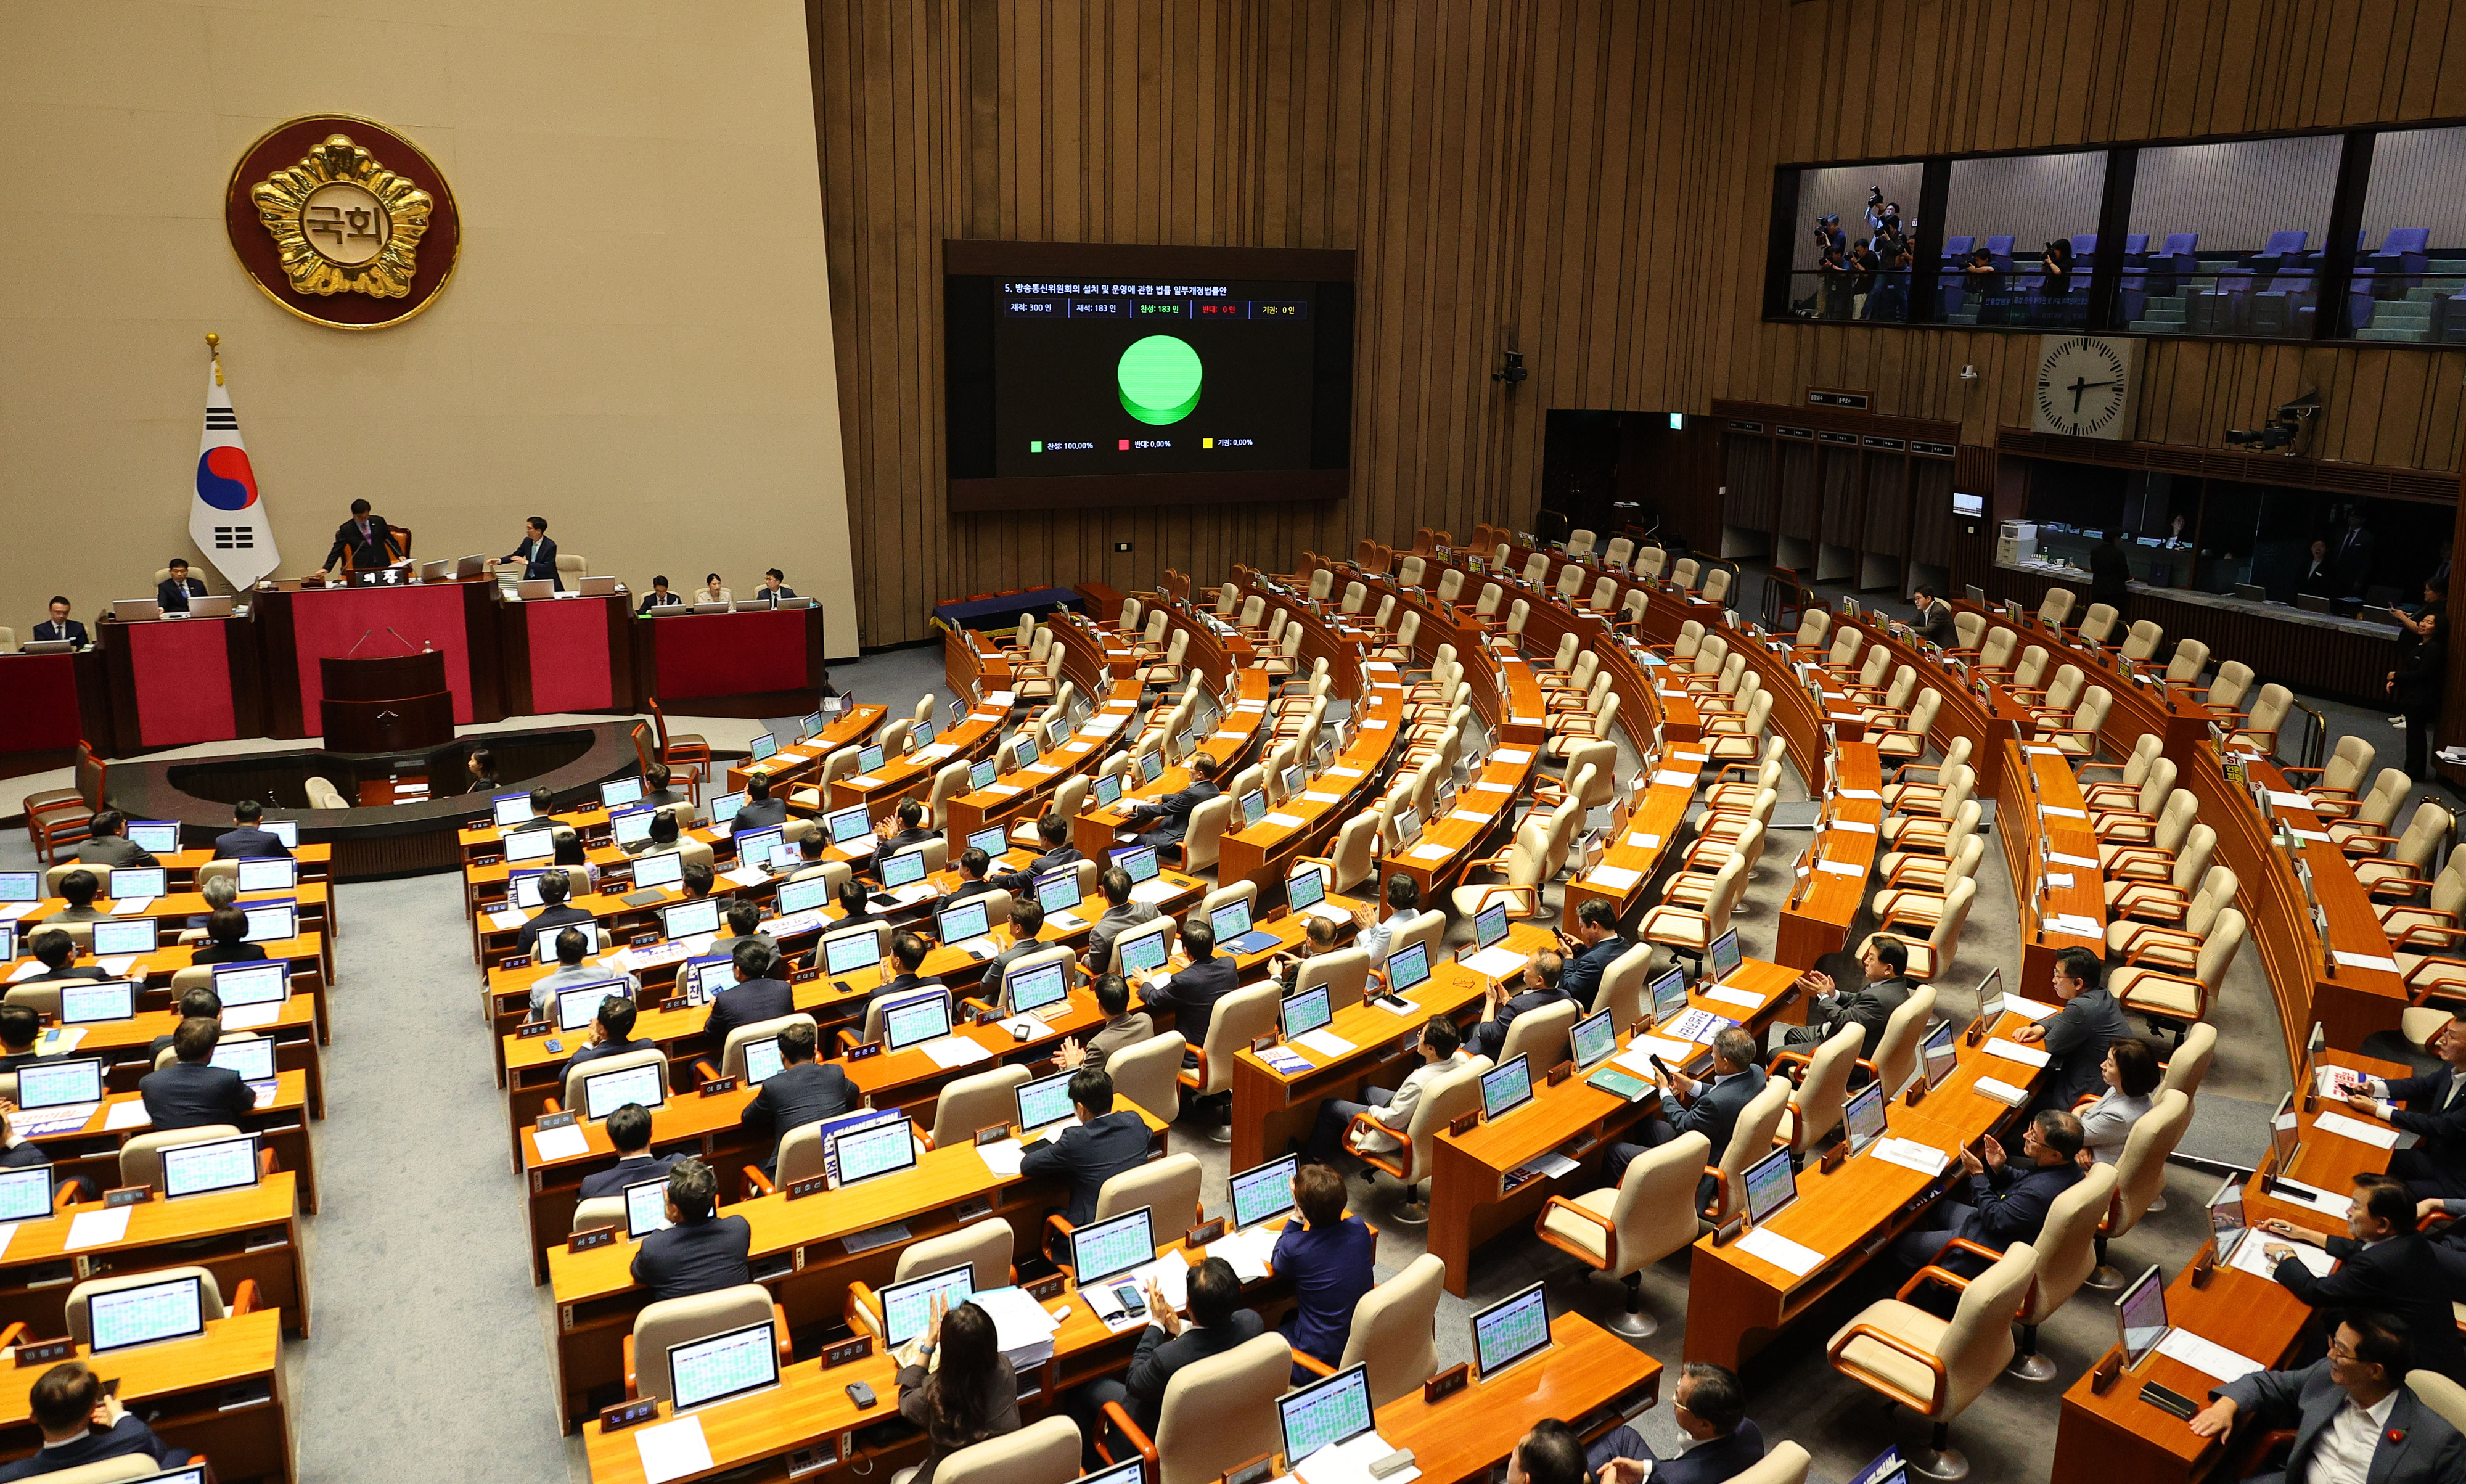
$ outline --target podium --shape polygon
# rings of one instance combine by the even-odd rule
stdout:
[[[429,650],[401,656],[367,658],[324,658],[319,661],[323,693],[320,706],[325,750],[349,753],[371,753],[426,749],[452,741],[455,734],[454,699],[447,683],[444,653]]]

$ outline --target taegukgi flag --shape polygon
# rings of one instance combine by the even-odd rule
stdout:
[[[191,537],[235,591],[241,591],[277,569],[280,557],[223,377],[217,349],[211,368],[190,527]]]

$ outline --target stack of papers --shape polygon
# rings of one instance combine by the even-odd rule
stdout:
[[[714,1463],[698,1415],[690,1415],[666,1423],[641,1427],[633,1434],[645,1477],[649,1484],[658,1484],[712,1469]]]
[[[1324,1027],[1293,1038],[1293,1044],[1331,1060],[1349,1054],[1356,1048],[1354,1044],[1334,1035]]]
[[[74,1217],[63,1245],[65,1250],[77,1250],[119,1242],[124,1237],[134,1206],[123,1206],[105,1210],[81,1212]]]
[[[1643,849],[1651,849],[1658,848],[1662,843],[1662,836],[1639,831],[1630,833],[1625,840],[1625,844],[1631,847]]]
[[[2221,1383],[2231,1383],[2246,1375],[2265,1369],[2262,1364],[2181,1328],[2172,1328],[2163,1337],[2157,1348],[2159,1353],[2211,1376]]]
[[[1931,1178],[1939,1176],[1950,1163],[1950,1157],[1933,1147],[1896,1136],[1887,1136],[1877,1141],[1871,1151],[1877,1158],[1917,1171]]]
[[[1623,867],[1603,866],[1595,868],[1585,879],[1585,884],[1611,891],[1624,892],[1633,888],[1642,878],[1641,873],[1633,869]]]
[[[1274,810],[1265,816],[1262,821],[1282,828],[1299,828],[1308,822],[1304,818]]]
[[[1279,1231],[1261,1226],[1235,1232],[1206,1246],[1204,1251],[1207,1256],[1224,1258],[1245,1283],[1267,1278]],[[0,1242],[0,1251],[5,1251],[5,1244]]]
[[[1984,1050],[1988,1055],[2038,1068],[2046,1068],[2051,1057],[2040,1046],[2020,1045],[2001,1037],[1991,1037],[1984,1043]]]
[[[2307,1244],[2293,1242],[2257,1229],[2250,1229],[2239,1240],[2229,1267],[2265,1278],[2274,1277],[2275,1268],[2264,1252],[2268,1246],[2282,1246],[2292,1249],[2298,1261],[2316,1277],[2325,1277],[2335,1269],[2336,1262],[2324,1249]]]
[[[737,868],[725,873],[721,879],[730,885],[742,888],[752,888],[768,884],[771,878],[767,870],[757,866]]]
[[[1759,1227],[1738,1238],[1735,1244],[1737,1249],[1753,1255],[1796,1276],[1804,1276],[1822,1262],[1821,1253],[1771,1231],[1768,1227]]]
[[[1974,1089],[1979,1092],[2013,1108],[2021,1107],[2031,1098],[2029,1090],[1993,1077],[1980,1076],[1973,1084]]]
[[[131,1099],[111,1105],[105,1118],[103,1131],[116,1131],[145,1127],[151,1121],[142,1099]],[[268,1085],[257,1094],[257,1106],[262,1108],[270,1101],[273,1085]]]
[[[1760,1011],[1764,1003],[1764,996],[1722,985],[1715,985],[1700,991],[1704,998],[1724,1003],[1736,1005],[1753,1011]]]
[[[941,1068],[950,1069],[990,1060],[992,1053],[973,1039],[953,1034],[924,1043],[918,1047]]]
[[[508,909],[490,912],[488,921],[492,930],[501,932],[519,930],[527,920],[527,913],[519,909]]]
[[[547,1131],[533,1130],[532,1138],[538,1158],[544,1162],[578,1157],[588,1152],[589,1142],[583,1129],[577,1123]]]
[[[1697,781],[1696,774],[1666,770],[1653,774],[1651,780],[1652,786],[1684,788],[1693,791]]]
[[[2398,967],[2396,960],[2390,956],[2356,954],[2344,951],[2336,951],[2333,956],[2340,966],[2396,973]]]
[[[1521,971],[1527,959],[1527,955],[1502,943],[1481,951],[1463,960],[1461,966],[1487,978],[1497,979]]]
[[[1698,1007],[1692,1007],[1663,1028],[1672,1039],[1695,1043],[1710,1043],[1716,1033],[1737,1023]]]
[[[1052,1337],[1060,1322],[1021,1288],[1011,1286],[976,1293],[972,1300],[997,1323],[997,1342],[1017,1370],[1022,1373],[1043,1364],[1054,1353]]]
[[[1280,1075],[1290,1076],[1300,1075],[1315,1069],[1313,1065],[1305,1057],[1286,1046],[1278,1046],[1258,1053],[1260,1059]]]
[[[1853,877],[1862,877],[1868,874],[1868,867],[1859,864],[1826,860],[1818,862],[1818,868],[1825,872]]]
[[[1409,853],[1410,859],[1427,862],[1434,862],[1447,859],[1454,851],[1455,847],[1445,843],[1430,843],[1416,845]]]
[[[1025,1147],[1018,1138],[1011,1138],[975,1147],[991,1174],[1000,1178],[1009,1179],[1020,1176]]]
[[[1397,1450],[1374,1429],[1346,1441],[1322,1447],[1293,1467],[1294,1476],[1304,1484],[1373,1484],[1369,1467]],[[1421,1470],[1408,1464],[1376,1484],[1408,1484],[1421,1476]]]

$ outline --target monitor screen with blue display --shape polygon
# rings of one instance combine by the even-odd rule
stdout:
[[[862,775],[871,775],[884,766],[886,759],[885,749],[879,745],[866,745],[859,750],[855,770]]]
[[[649,838],[653,822],[659,811],[654,807],[643,806],[621,809],[611,814],[610,819],[613,840],[620,845],[634,843]]]
[[[1402,998],[1430,979],[1426,944],[1417,941],[1402,946],[1390,954],[1386,962],[1390,993]]]
[[[1654,979],[1649,986],[1652,1012],[1657,1023],[1665,1025],[1685,1014],[1689,1006],[1685,969],[1678,966]]]
[[[1751,1223],[1760,1225],[1796,1198],[1795,1176],[1791,1163],[1792,1150],[1783,1147],[1748,1168],[1744,1177],[1746,1213]]]
[[[1325,1026],[1332,1022],[1329,987],[1323,983],[1283,999],[1280,1004],[1280,1021],[1284,1038],[1289,1041]]]
[[[112,871],[107,895],[117,901],[132,901],[164,895],[168,888],[167,870],[160,866],[121,866]]]
[[[862,839],[871,831],[872,825],[868,811],[863,805],[860,805],[831,812],[824,816],[823,824],[832,843],[842,846]]]
[[[1706,967],[1710,978],[1716,983],[1726,980],[1742,963],[1742,955],[1739,945],[1737,929],[1731,929],[1714,939],[1706,955]]]
[[[684,858],[680,852],[668,851],[642,856],[634,863],[633,883],[637,889],[671,887],[683,880]]]
[[[913,884],[925,878],[928,863],[922,846],[902,851],[887,858],[881,866],[881,880],[886,888],[894,888]]]
[[[842,1187],[913,1167],[918,1158],[911,1128],[905,1119],[869,1127],[844,1131],[830,1135],[838,1187]]]
[[[1478,1376],[1485,1381],[1501,1370],[1550,1347],[1551,1334],[1543,1285],[1536,1283],[1473,1315],[1470,1323]]]
[[[664,935],[670,941],[717,932],[720,925],[720,901],[714,898],[703,898],[668,906],[661,911]]]
[[[878,965],[881,961],[881,934],[875,931],[867,930],[828,938],[823,943],[826,973],[834,977],[842,976]]]
[[[637,803],[644,797],[643,779],[638,777],[610,780],[602,783],[599,788],[603,808],[613,810],[622,806]]]
[[[776,754],[779,749],[779,741],[773,732],[764,731],[751,738],[749,750],[749,762],[759,763]]]
[[[1157,851],[1152,846],[1140,845],[1110,851],[1111,863],[1128,872],[1133,887],[1156,878],[1159,873]]]
[[[883,1340],[886,1347],[896,1348],[928,1331],[936,1298],[948,1308],[954,1308],[972,1298],[975,1291],[973,1264],[963,1264],[929,1274],[886,1286],[879,1291],[884,1321]]]
[[[237,885],[240,892],[247,893],[294,889],[298,882],[298,861],[291,857],[243,858],[237,862]]]
[[[100,958],[152,953],[157,946],[157,929],[155,923],[147,918],[115,919],[94,922],[91,942],[93,953]]]
[[[124,837],[134,845],[151,854],[160,855],[177,854],[181,852],[180,824],[175,821],[146,821],[130,820],[124,826]]]
[[[534,818],[528,792],[492,795],[492,811],[494,822],[500,827],[526,822]]]
[[[213,986],[219,1001],[226,1010],[243,1005],[283,1002],[288,994],[288,963],[280,960],[213,965]]]
[[[1170,956],[1168,945],[1173,929],[1170,919],[1164,919],[1155,929],[1133,934],[1124,933],[1114,940],[1122,974],[1132,977],[1150,975],[1163,968]]]
[[[1574,1060],[1579,1070],[1588,1068],[1616,1051],[1616,1026],[1612,1023],[1613,1010],[1605,1009],[1579,1021],[1571,1027],[1570,1036]]]
[[[1533,1091],[1529,1072],[1529,1055],[1520,1052],[1516,1057],[1481,1075],[1480,1083],[1485,1117],[1494,1119],[1532,1101]]]
[[[998,860],[1003,855],[1007,847],[1005,831],[1002,826],[997,825],[975,831],[968,836],[965,843],[966,847],[982,850],[991,858]]]
[[[729,824],[747,801],[747,796],[742,791],[715,797],[711,802],[710,819],[713,826]]]
[[[971,767],[969,777],[971,791],[979,791],[991,785],[999,776],[1000,764],[996,758],[985,758],[975,762]]]
[[[1034,1132],[1074,1117],[1068,1085],[1074,1071],[1065,1070],[1020,1084],[1014,1090],[1018,1127],[1024,1132]]]
[[[1142,1206],[1128,1213],[1080,1226],[1070,1234],[1073,1273],[1078,1286],[1083,1290],[1155,1260],[1155,1254],[1149,1206]]]
[[[1233,1205],[1232,1225],[1237,1230],[1253,1226],[1296,1208],[1293,1187],[1297,1167],[1297,1156],[1287,1155],[1233,1175],[1228,1182]]]
[[[1315,866],[1309,866],[1295,872],[1286,880],[1289,911],[1300,912],[1316,906],[1326,899],[1326,879]]]
[[[951,1033],[950,1001],[946,994],[937,993],[899,1002],[886,1008],[883,1016],[885,1038],[888,1049],[896,1050],[943,1037]]]
[[[1082,899],[1077,870],[1066,868],[1035,879],[1036,901],[1047,914],[1074,909]]]
[[[1286,1458],[1298,1465],[1322,1449],[1337,1446],[1375,1429],[1366,1362],[1358,1362],[1324,1379],[1286,1393],[1276,1401]]]
[[[1065,1001],[1068,997],[1067,964],[1056,961],[1011,973],[1005,980],[1005,998],[1012,1014],[1025,1014]]]
[[[776,906],[782,916],[826,907],[832,899],[831,883],[827,876],[817,875],[783,882],[777,889]]]
[[[982,935],[988,931],[988,905],[982,894],[968,899],[939,912],[936,921],[937,935],[943,944],[953,944]]]

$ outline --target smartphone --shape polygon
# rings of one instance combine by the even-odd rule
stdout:
[[[1657,1053],[1651,1053],[1648,1057],[1650,1064],[1661,1076],[1665,1085],[1674,1087],[1676,1076]]]
[[[116,1397],[121,1385],[122,1378],[115,1377],[101,1380],[99,1394],[102,1397]]]
[[[1145,1309],[1145,1297],[1135,1285],[1125,1283],[1114,1286],[1112,1293],[1118,1306],[1127,1313]]]

